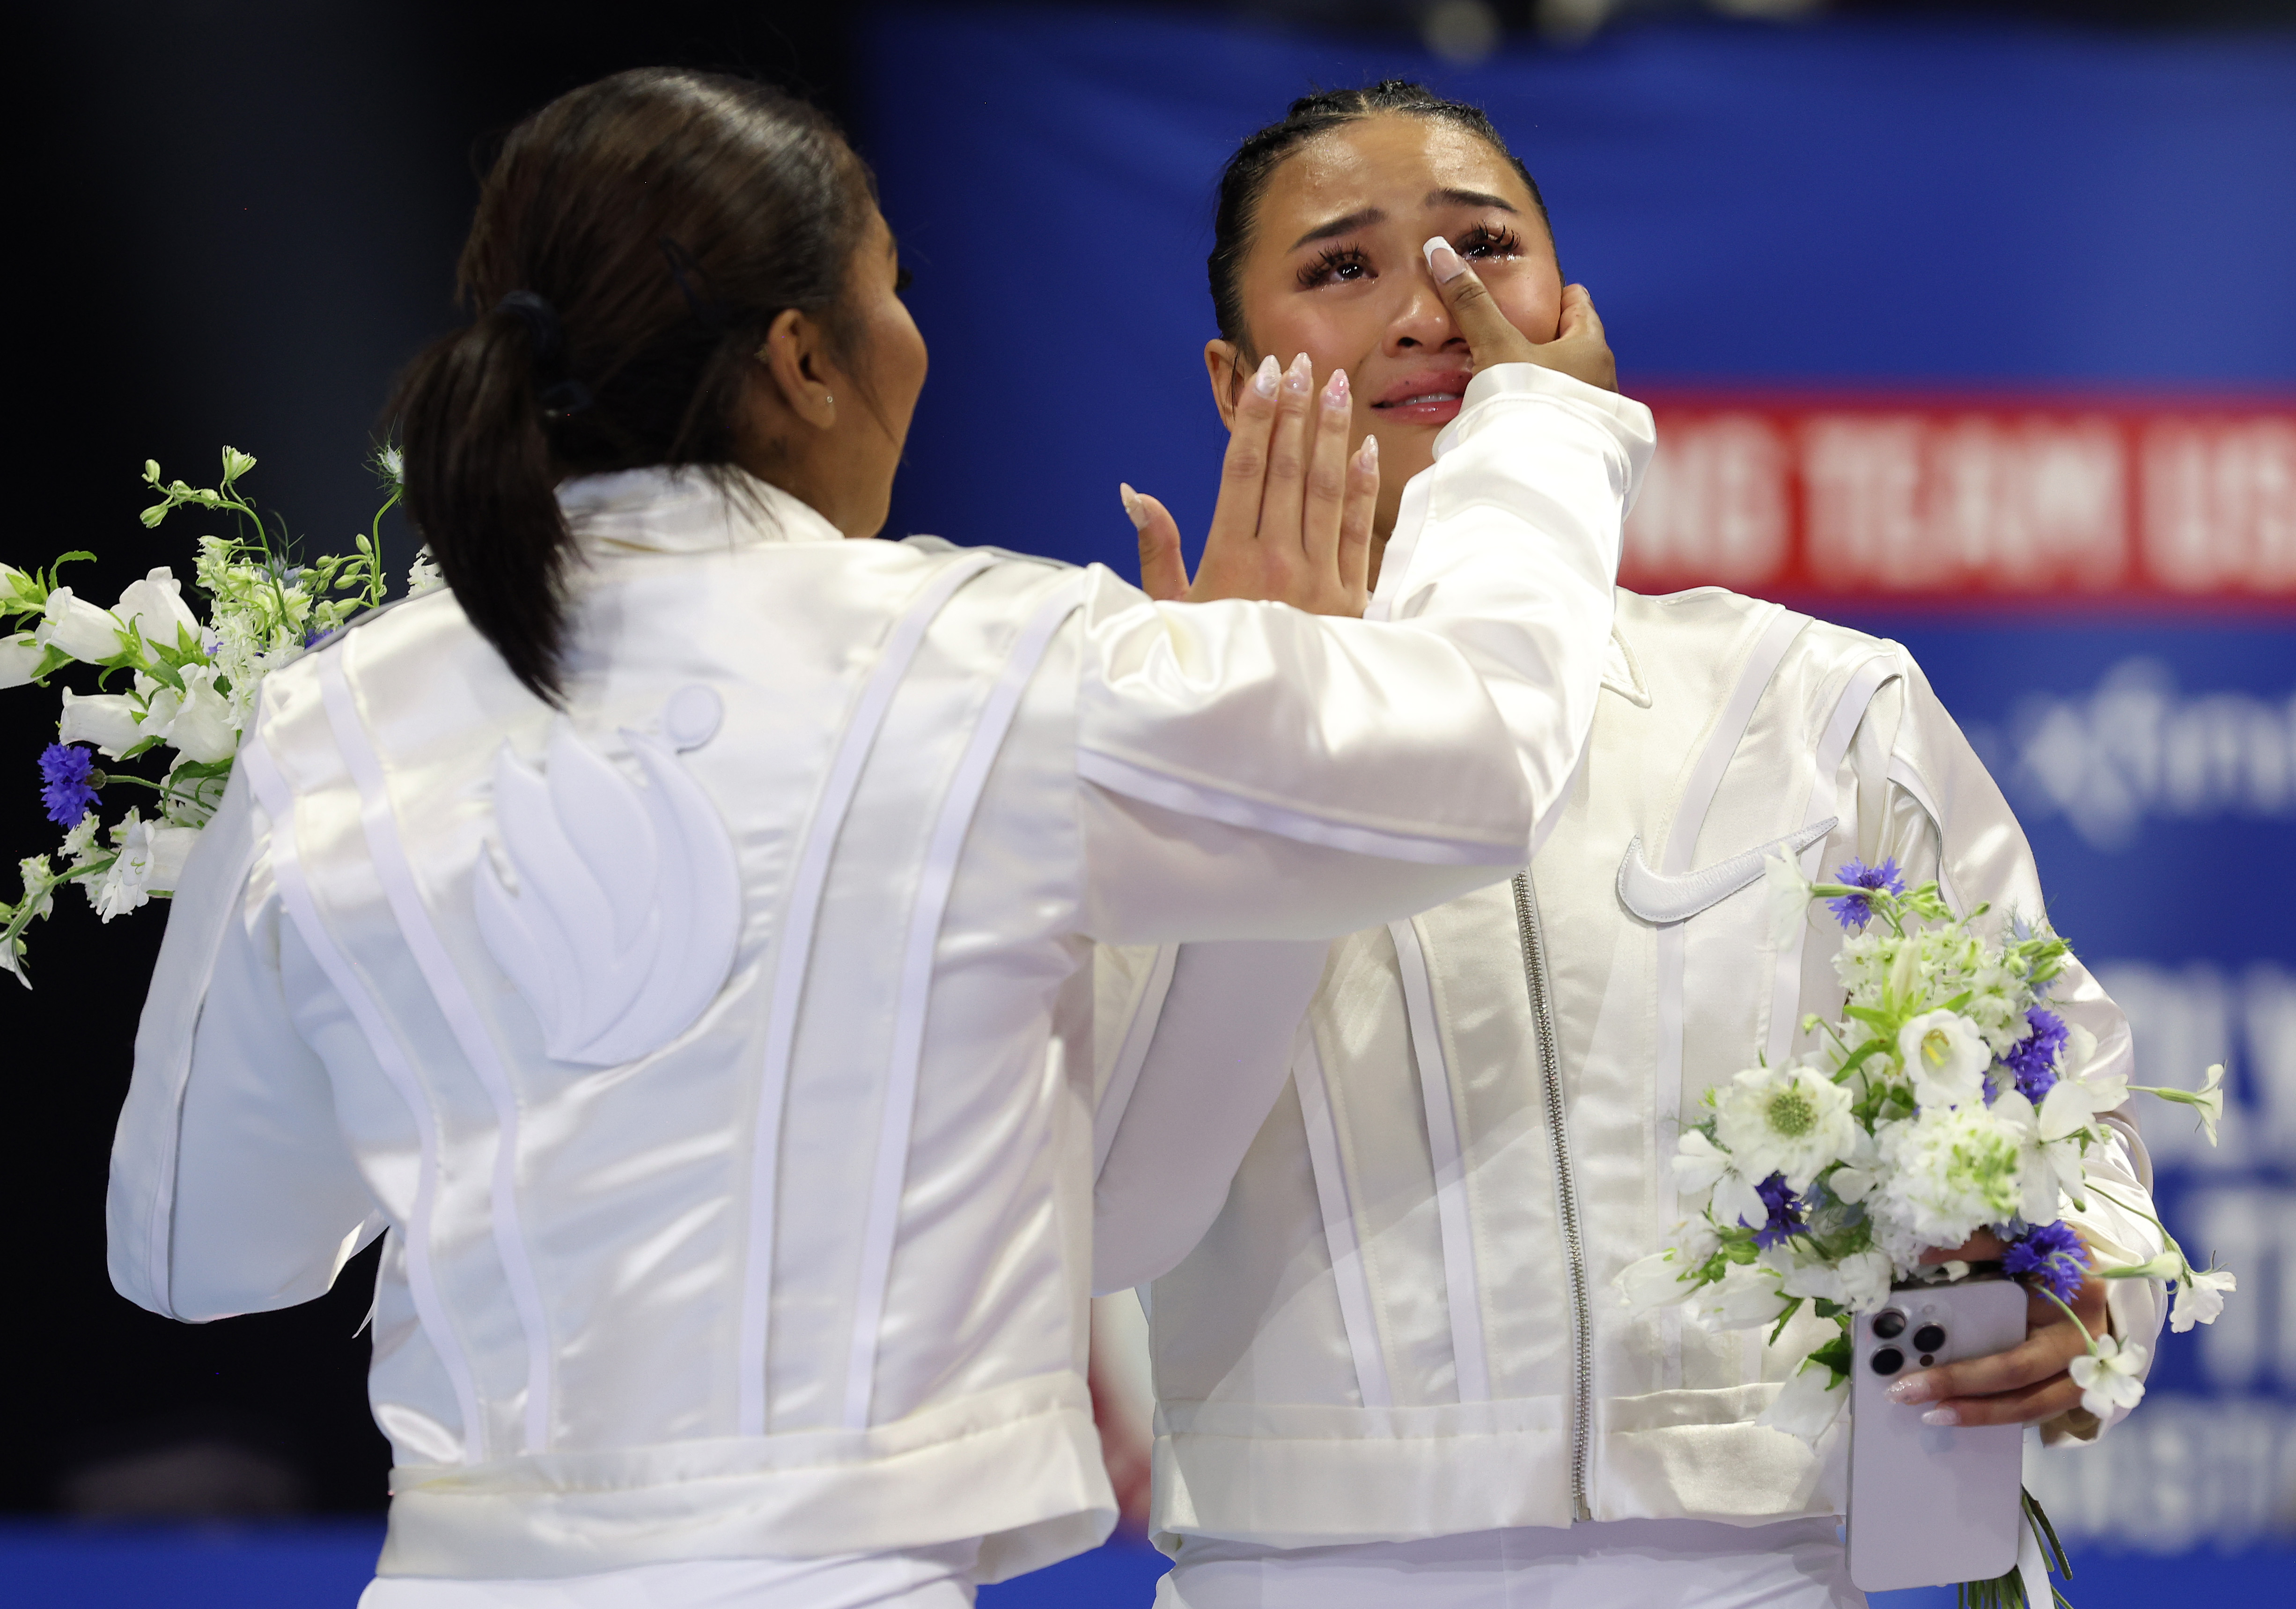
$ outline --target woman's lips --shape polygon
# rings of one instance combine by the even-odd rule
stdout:
[[[1471,374],[1465,370],[1427,371],[1406,378],[1387,388],[1371,406],[1387,420],[1439,425],[1447,423],[1459,413]]]

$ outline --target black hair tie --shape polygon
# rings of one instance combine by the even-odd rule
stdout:
[[[558,382],[541,391],[538,398],[545,421],[556,423],[570,415],[585,411],[594,405],[594,398],[589,390],[579,382],[570,379]]]
[[[549,302],[532,291],[519,289],[505,295],[496,305],[496,310],[514,314],[527,325],[534,349],[534,359],[537,370],[546,370],[556,365],[562,350],[562,331],[557,314]]]

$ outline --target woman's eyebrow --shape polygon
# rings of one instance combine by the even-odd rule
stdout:
[[[1447,187],[1431,191],[1422,205],[1430,208],[1444,205],[1459,205],[1493,208],[1513,214],[1520,210],[1501,196],[1463,189]]]
[[[1357,229],[1383,222],[1387,216],[1382,209],[1374,206],[1362,209],[1312,228],[1293,242],[1291,250],[1315,241],[1349,233]]]

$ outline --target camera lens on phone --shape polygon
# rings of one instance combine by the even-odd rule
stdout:
[[[1906,1323],[1906,1314],[1893,1309],[1887,1309],[1876,1315],[1872,1323],[1872,1332],[1877,1338],[1884,1340],[1893,1339],[1904,1332]]]
[[[1933,1353],[1942,1350],[1946,1343],[1947,1337],[1944,1329],[1934,1324],[1927,1324],[1916,1330],[1912,1339],[1913,1347],[1917,1351]]]
[[[1873,1354],[1869,1364],[1876,1374],[1886,1375],[1897,1373],[1904,1365],[1904,1355],[1897,1347],[1884,1347]]]

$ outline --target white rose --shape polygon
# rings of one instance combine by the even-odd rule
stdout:
[[[59,725],[59,741],[64,743],[87,743],[94,746],[108,758],[117,759],[150,735],[139,730],[137,724],[141,712],[129,694],[80,695],[67,688],[62,694],[62,714]]]
[[[1796,1192],[1806,1192],[1819,1172],[1852,1154],[1859,1132],[1849,1092],[1809,1068],[1753,1068],[1739,1073],[1717,1104],[1717,1137],[1730,1152],[1734,1168],[1750,1180],[1759,1181],[1778,1173]]]
[[[195,641],[199,635],[199,621],[181,599],[181,585],[167,567],[158,567],[124,590],[114,612],[123,625],[135,625],[147,644],[174,648],[178,645],[178,629],[188,631]]]
[[[1985,1072],[1992,1059],[1991,1051],[1973,1023],[1956,1013],[1940,1010],[1925,1013],[1908,1020],[1899,1030],[1898,1044],[1900,1059],[1913,1083],[1915,1101],[1922,1108],[1960,1105],[1982,1099]]]
[[[1758,1418],[1756,1423],[1814,1443],[1834,1424],[1849,1398],[1846,1381],[1838,1380],[1832,1370],[1823,1365],[1807,1363],[1786,1382],[1776,1399]]]
[[[0,689],[25,685],[30,682],[45,652],[31,632],[23,632],[0,639]]]
[[[35,636],[43,646],[53,646],[82,661],[99,664],[116,659],[122,652],[117,620],[111,613],[77,597],[70,587],[60,587],[49,593],[43,619]]]

